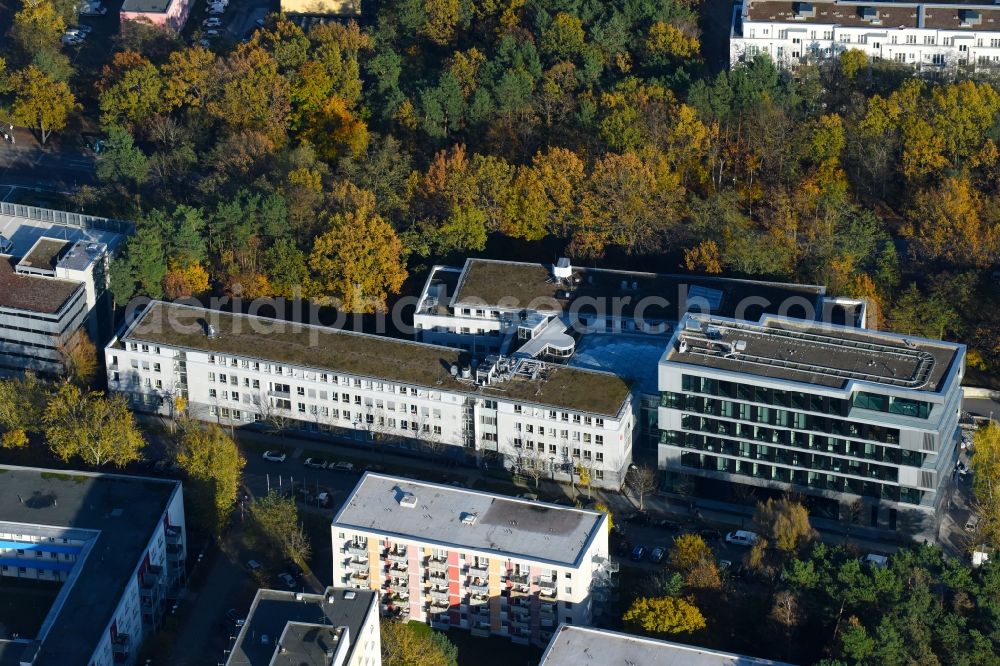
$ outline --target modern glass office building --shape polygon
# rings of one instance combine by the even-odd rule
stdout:
[[[711,488],[710,480],[803,493],[821,516],[846,519],[850,513],[861,525],[935,534],[938,511],[947,494],[955,459],[965,353],[964,345],[765,315],[758,323],[691,314],[683,318],[659,364],[660,422],[659,463],[673,482],[693,480]]]

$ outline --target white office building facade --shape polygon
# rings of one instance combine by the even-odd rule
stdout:
[[[791,68],[805,62],[818,62],[839,57],[847,49],[860,49],[873,60],[881,60],[930,71],[958,68],[997,68],[1000,64],[1000,9],[991,4],[961,3],[868,2],[832,0],[802,2],[763,0],[743,0],[734,10],[730,42],[730,59],[732,64],[748,61],[759,55],[767,55],[779,66]]]

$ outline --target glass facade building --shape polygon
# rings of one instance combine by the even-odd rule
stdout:
[[[659,465],[675,479],[693,477],[793,492],[828,500],[836,517],[845,515],[859,500],[869,507],[865,521],[869,526],[896,529],[903,513],[915,533],[936,533],[937,515],[950,482],[955,456],[965,350],[962,345],[897,336],[885,333],[765,317],[758,324],[690,314],[679,325],[659,366]]]

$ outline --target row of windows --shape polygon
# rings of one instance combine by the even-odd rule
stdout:
[[[793,484],[812,489],[832,491],[912,504],[920,504],[924,492],[918,489],[908,488],[880,483],[876,481],[864,481],[828,473],[789,468],[752,461],[729,458],[694,452],[686,452],[681,455],[681,465],[688,468],[742,475],[747,477],[769,481]]]
[[[927,419],[930,413],[930,404],[926,402],[894,396],[889,396],[867,392],[856,392],[854,396],[853,405],[858,408],[920,418]]]
[[[604,453],[600,451],[592,452],[591,450],[574,447],[572,450],[572,458],[578,460],[582,458],[584,460],[593,460],[596,462],[604,462]],[[566,446],[558,446],[555,444],[548,444],[548,451],[549,455],[554,455],[559,454],[564,458],[569,458],[570,454],[570,447]],[[522,441],[519,437],[513,440],[513,446],[518,449],[522,448],[534,452],[536,449],[536,443],[531,440]],[[537,442],[537,454],[544,455],[547,446],[542,442]],[[526,462],[531,462],[530,457]]]
[[[531,424],[523,424],[519,422],[515,424],[515,430],[520,433],[522,431],[528,434],[535,434],[536,429],[538,436],[543,437],[547,435],[550,437],[557,437],[564,440],[569,440],[577,442],[582,441],[587,444],[593,443],[599,446],[603,445],[604,441],[604,436],[600,434],[594,435],[588,432],[570,431],[565,429],[557,430],[551,427],[547,430],[543,425],[536,428]],[[514,441],[521,441],[519,438]]]
[[[376,426],[391,429],[397,429],[397,419],[370,414],[364,414],[356,411],[353,416],[356,420],[352,421],[352,414],[350,410],[331,409],[325,406],[309,405],[298,401],[295,406],[298,413],[347,421],[353,423],[365,423],[369,426]],[[432,425],[427,423],[419,424],[415,421],[399,420],[398,429],[405,431],[421,432],[427,434],[442,435],[442,428],[438,425]],[[275,408],[291,412],[294,406],[290,400],[279,398],[273,398],[272,403]]]
[[[668,392],[663,392],[661,396],[661,405],[664,407],[750,422],[824,433],[894,445],[899,443],[900,431],[897,429],[800,412],[795,412],[767,407]],[[720,434],[732,434],[732,430],[737,424],[725,424],[726,432],[719,430]]]
[[[682,378],[682,389],[686,392],[690,392],[757,403],[770,406],[786,407],[832,415],[848,416],[851,404],[848,400],[794,391],[787,391],[754,385],[684,374]]]
[[[894,483],[898,481],[898,468],[885,466],[817,453],[807,453],[792,449],[694,434],[687,434],[676,439],[675,445],[680,447],[781,464],[812,470],[826,471],[870,478]]]

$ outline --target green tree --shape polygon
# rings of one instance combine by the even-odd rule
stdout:
[[[65,129],[70,114],[79,107],[74,96],[65,82],[57,81],[34,65],[30,65],[26,69],[13,73],[10,77],[15,94],[14,102],[10,110],[10,117],[15,124],[37,130],[40,143],[44,145],[52,132]]]
[[[163,280],[167,273],[166,257],[161,230],[155,225],[140,226],[134,235],[128,241],[124,255],[112,263],[111,274],[111,284],[116,300],[123,305],[137,292],[153,298],[163,298]]]
[[[635,600],[623,616],[623,620],[636,626],[647,632],[668,634],[691,633],[706,628],[707,623],[700,610],[689,600],[667,596],[651,598],[641,597]]]
[[[109,125],[137,124],[142,123],[161,110],[163,105],[163,81],[157,68],[150,61],[143,59],[123,72],[118,80],[101,92],[99,103],[102,123]]]
[[[311,548],[308,537],[300,521],[294,498],[281,496],[276,490],[271,490],[268,494],[253,501],[250,506],[250,514],[258,530],[277,552],[300,563],[304,563],[310,556]]]
[[[235,443],[219,426],[212,424],[205,426],[189,423],[185,425],[176,461],[190,479],[190,494],[189,503],[192,517],[197,517],[207,529],[218,536],[228,523],[237,501],[243,467],[246,462]]]
[[[74,384],[64,383],[52,397],[45,409],[43,417],[46,438],[52,453],[65,462],[77,456],[86,464],[101,467],[109,463],[117,467],[122,467],[139,459],[144,442],[126,402],[122,396],[107,397],[101,392],[85,392]]]
[[[113,126],[108,129],[108,133],[104,149],[98,159],[96,169],[98,179],[103,182],[118,184],[128,190],[133,190],[146,181],[149,169],[148,157],[135,145],[133,135],[126,129],[121,127]]]
[[[388,620],[382,622],[380,629],[381,635],[382,663],[386,666],[457,666],[457,649],[444,635],[433,631],[425,623],[411,622],[406,623]]]
[[[1000,550],[1000,427],[992,420],[985,426],[979,428],[974,435],[974,446],[971,464],[974,496],[980,518],[977,536],[995,549]]]
[[[583,50],[585,42],[585,32],[580,18],[564,12],[559,12],[552,20],[551,24],[541,32],[541,48],[543,52],[555,60],[571,60],[580,55]]]
[[[267,275],[276,295],[287,297],[301,296],[305,287],[309,273],[305,255],[295,244],[291,239],[280,239],[266,252],[265,261]]]

